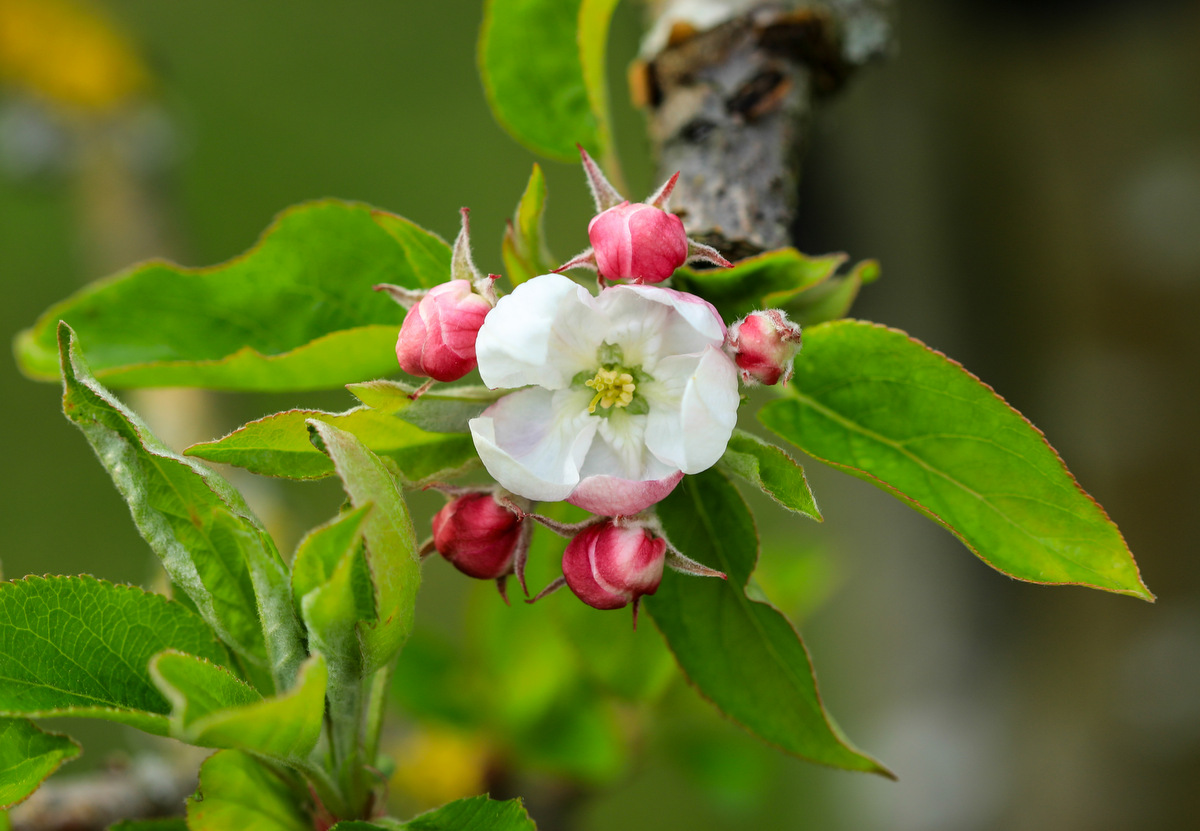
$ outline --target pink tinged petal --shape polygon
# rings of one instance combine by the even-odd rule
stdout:
[[[661,581],[665,557],[666,541],[652,536],[643,528],[613,528],[607,533],[602,533],[593,549],[592,563],[593,575],[597,583],[613,591],[635,596],[655,593]]]
[[[568,544],[563,556],[562,565],[563,575],[567,584],[575,595],[586,604],[598,609],[616,609],[627,605],[631,599],[631,595],[612,591],[596,581],[592,564],[597,540],[606,525],[598,525],[580,531]]]
[[[724,452],[735,425],[740,398],[737,385],[737,371],[732,361],[721,350],[710,346],[699,356],[673,356],[660,362],[655,371],[655,383],[646,391],[651,408],[647,416],[646,443],[649,450],[663,462],[676,467],[689,474],[701,472],[716,463]]]
[[[550,389],[564,389],[579,371],[594,367],[596,351],[603,339],[605,327],[604,317],[595,307],[595,300],[586,290],[565,276],[552,274],[538,276],[520,285],[510,294],[502,298],[484,321],[475,346],[481,377],[490,388],[511,388],[535,385]]]
[[[596,475],[584,478],[565,501],[592,513],[607,516],[630,516],[638,513],[666,498],[680,482],[683,476],[683,471],[676,471],[669,475],[655,480],[633,480],[607,475]]]
[[[487,300],[472,292],[470,281],[452,280],[432,288],[406,316],[397,343],[397,355],[401,368],[413,375],[444,381],[457,380],[475,368],[475,341],[479,330],[491,308]]]
[[[554,392],[539,388],[530,388],[505,396],[468,423],[476,449],[486,469],[499,484],[516,494],[537,501],[562,501],[575,489],[580,479],[580,470],[597,429],[596,419],[587,414],[587,391],[565,390]]]

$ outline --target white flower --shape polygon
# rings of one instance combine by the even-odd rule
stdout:
[[[488,472],[506,489],[535,501],[567,501],[594,513],[614,516],[635,514],[666,497],[686,473],[697,473],[713,465],[723,454],[735,423],[739,400],[736,366],[721,349],[726,328],[712,305],[690,294],[652,286],[624,285],[606,288],[596,297],[564,276],[551,274],[528,280],[498,302],[481,327],[475,349],[483,382],[492,388],[522,388],[498,401],[469,423],[475,446]]]

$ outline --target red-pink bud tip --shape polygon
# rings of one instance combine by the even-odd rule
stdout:
[[[487,299],[473,291],[470,280],[460,279],[446,282],[431,289],[405,317],[397,340],[396,353],[400,368],[413,376],[433,378],[438,381],[458,380],[477,366],[475,343],[480,328],[492,305]]]
[[[640,283],[658,283],[670,277],[688,259],[689,243],[680,217],[647,204],[624,202],[597,215],[589,223],[588,232],[599,274],[607,280],[630,280]]]
[[[643,595],[653,594],[660,584],[665,560],[666,541],[655,536],[645,528],[636,526],[619,526],[610,520],[585,527],[567,544],[562,563],[564,580],[575,595],[586,604],[598,609],[622,608]]]
[[[522,519],[497,501],[490,492],[484,491],[461,496],[448,503],[432,519],[434,547],[463,574],[480,579],[498,579],[513,573],[514,558],[520,537]]]
[[[726,348],[738,367],[743,382],[749,385],[773,385],[786,382],[791,379],[794,358],[801,346],[801,330],[799,325],[791,322],[781,310],[774,309],[754,312],[731,326],[727,333]]]

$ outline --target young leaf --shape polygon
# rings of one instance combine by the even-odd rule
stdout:
[[[776,502],[787,509],[819,521],[822,519],[804,474],[803,468],[783,450],[746,431],[735,429],[725,452],[718,463],[723,470],[733,474],[759,488]]]
[[[300,626],[293,609],[287,572],[274,544],[237,491],[219,475],[200,464],[175,454],[150,432],[146,425],[92,377],[71,329],[64,322],[59,329],[64,385],[64,413],[81,429],[131,509],[137,529],[159,557],[172,581],[187,594],[203,617],[244,662],[255,683],[287,690],[305,653]],[[263,669],[270,671],[269,679],[261,676]]]
[[[382,210],[373,210],[371,215],[377,225],[390,235],[400,247],[403,263],[386,282],[416,289],[433,287],[450,279],[451,265],[451,249],[439,236],[398,215]]]
[[[147,668],[152,655],[169,648],[184,651],[221,663],[227,655],[207,624],[177,603],[132,586],[114,585],[87,576],[75,577],[32,577],[0,584],[0,715],[95,717],[127,724],[158,735],[166,735],[169,704],[153,685]]]
[[[187,801],[187,828],[192,831],[312,831],[314,826],[306,808],[309,800],[306,795],[298,792],[275,771],[249,754],[233,750],[222,750],[205,761],[200,770],[199,794]]]
[[[370,408],[395,415],[407,422],[432,433],[467,433],[469,420],[478,416],[489,406],[509,391],[507,390],[492,390],[482,386],[434,386],[414,401],[410,396],[417,388],[401,382],[377,380],[347,385],[347,389]]]
[[[985,384],[950,359],[899,331],[860,321],[846,320],[808,328],[787,397],[764,406],[758,417],[767,427],[818,459],[879,486],[950,530],[986,563],[1008,575],[1031,582],[1078,584],[1153,600],[1120,533],[1100,506],[1081,488],[1040,432]]]
[[[357,508],[371,502],[375,505],[363,524],[367,560],[375,590],[376,621],[360,629],[364,658],[364,673],[369,674],[385,666],[400,649],[412,628],[416,594],[420,579],[420,567],[414,530],[404,499],[380,459],[352,434],[318,420],[309,420],[313,443],[329,457],[337,470],[352,505]]]
[[[757,533],[751,514],[734,487],[718,473],[711,471],[687,478],[658,508],[666,533],[683,554],[728,574],[728,580],[688,577],[667,571],[656,595],[645,597],[647,607],[690,681],[723,712],[765,740],[799,756],[834,767],[892,775],[881,764],[851,747],[822,706],[807,652],[797,632],[780,612],[764,601],[749,599],[745,590],[757,560]]]
[[[17,336],[16,352],[23,371],[35,378],[52,379],[58,374],[55,328],[60,318],[78,329],[98,378],[113,387],[190,386],[240,390],[293,390],[330,388],[395,371],[394,342],[405,312],[395,303],[371,288],[378,283],[397,283],[420,289],[430,279],[423,267],[372,219],[372,210],[364,205],[328,200],[295,207],[283,213],[250,251],[223,264],[205,269],[185,268],[160,261],[146,263],[88,287],[49,309],[32,328]],[[449,251],[440,239],[413,227],[428,249]]]
[[[237,466],[258,474],[294,479],[315,479],[333,475],[336,471],[329,459],[311,444],[306,423],[310,419],[318,419],[352,433],[376,453],[391,460],[407,484],[416,484],[455,475],[477,463],[478,458],[469,434],[432,434],[394,415],[366,407],[358,407],[342,413],[331,413],[315,410],[290,410],[270,415],[244,425],[221,439],[192,445],[184,451],[184,455]]]
[[[536,831],[536,827],[519,798],[504,801],[494,800],[484,794],[454,801],[404,822],[386,819],[371,822],[353,821],[338,823],[330,831]]]
[[[109,827],[106,831],[188,831],[186,820],[182,817],[167,817],[163,818],[140,820],[127,820],[119,822]]]
[[[354,592],[347,610],[357,619],[368,619],[373,616],[373,592],[364,559],[362,573],[358,575],[357,568],[347,568],[347,560],[362,559],[361,535],[362,527],[374,505],[368,502],[339,516],[309,532],[299,544],[293,561],[292,574],[293,596],[297,609],[301,609],[303,598],[308,594],[323,587],[332,580],[339,569],[345,569],[354,575],[350,582]]]
[[[539,165],[535,163],[528,183],[519,201],[514,217],[509,223],[502,241],[502,255],[509,280],[514,287],[531,278],[548,272],[555,264],[544,240],[543,219],[547,194],[544,176]]]
[[[676,270],[671,283],[676,289],[698,295],[715,305],[728,320],[741,317],[755,310],[783,306],[804,292],[828,280],[847,259],[843,253],[810,258],[791,247],[763,253],[737,262],[733,268],[700,270],[687,267]]]
[[[577,143],[594,156],[608,163],[611,146],[609,122],[604,90],[596,86],[604,77],[595,73],[596,54],[603,55],[608,20],[600,3],[582,20],[582,0],[488,0],[478,47],[478,61],[485,92],[495,118],[515,139],[533,151],[555,160],[570,162],[578,161]],[[581,56],[579,26],[586,21],[589,38],[599,40],[589,48],[587,73]]]
[[[313,655],[302,664],[293,689],[267,699],[223,668],[193,656],[173,651],[159,653],[151,662],[151,674],[159,689],[172,701],[171,732],[174,737],[197,746],[244,750],[289,764],[301,764],[315,746],[322,728],[327,677],[326,663],[320,654]]]
[[[0,718],[0,810],[7,809],[27,798],[64,762],[75,758],[81,751],[80,746],[67,736],[44,732],[31,722],[22,718]]]
[[[856,265],[850,272],[827,281],[802,294],[789,308],[792,318],[805,327],[842,318],[847,315],[862,286],[874,281],[879,275],[879,264],[872,260],[864,260]]]

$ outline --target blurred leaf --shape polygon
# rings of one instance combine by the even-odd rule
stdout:
[[[783,450],[748,432],[736,428],[719,463],[723,469],[736,475],[759,488],[776,502],[787,509],[819,521],[822,519],[804,474],[803,468]]]
[[[400,649],[412,629],[416,594],[420,581],[420,567],[414,531],[406,504],[391,475],[377,456],[352,434],[316,420],[309,421],[313,441],[333,462],[352,505],[357,508],[369,503],[375,504],[363,526],[367,562],[374,582],[376,621],[360,628],[364,659],[364,673],[369,674],[385,666]]]
[[[609,162],[611,142],[605,91],[602,86],[603,74],[595,75],[596,61],[602,58],[607,37],[607,10],[610,15],[612,2],[587,2],[586,16],[582,0],[488,0],[480,36],[478,60],[485,92],[495,118],[515,139],[533,151],[559,161],[570,162],[578,160],[577,143],[602,161]],[[587,26],[587,36],[595,42],[587,47],[587,68],[580,47],[580,26]]]
[[[849,273],[826,281],[809,292],[803,294],[789,307],[792,317],[803,326],[807,326],[842,318],[847,315],[862,286],[877,279],[879,274],[879,264],[872,260],[864,260],[856,265]]]
[[[546,246],[543,229],[543,219],[547,195],[545,180],[540,166],[535,163],[528,183],[521,197],[513,218],[508,224],[502,243],[502,255],[509,280],[514,287],[535,276],[548,273],[555,264]]]
[[[468,422],[510,390],[492,390],[482,386],[455,386],[435,385],[415,400],[410,397],[418,388],[405,383],[383,380],[377,380],[347,385],[347,389],[369,407],[398,417],[426,431],[434,433],[465,433],[469,431]]]
[[[371,216],[379,227],[386,231],[401,248],[402,263],[394,267],[394,276],[389,276],[385,282],[401,285],[410,288],[430,288],[450,280],[451,262],[451,249],[439,236],[422,228],[404,217],[377,209],[371,212]]]
[[[223,264],[196,270],[154,260],[85,288],[48,310],[32,328],[19,334],[15,347],[22,370],[34,378],[57,378],[55,328],[60,318],[78,329],[99,379],[114,387],[189,386],[239,390],[300,390],[330,388],[396,371],[394,344],[404,312],[395,302],[371,289],[376,283],[387,282],[418,288],[427,284],[426,261],[416,259],[372,219],[372,210],[364,205],[328,200],[295,207],[281,214],[252,250]],[[437,250],[445,244],[431,234],[421,232],[428,247]]]
[[[326,664],[321,654],[313,655],[302,664],[294,688],[267,699],[223,668],[196,657],[173,651],[159,653],[151,662],[151,673],[159,690],[172,701],[171,732],[173,737],[197,746],[242,750],[290,764],[301,764],[317,743],[323,724],[327,675]]]
[[[700,296],[716,306],[727,320],[743,317],[754,310],[784,306],[805,291],[829,279],[846,260],[846,254],[835,254],[818,257],[809,257],[792,248],[766,252],[737,262],[733,268],[696,270],[689,267],[678,269],[672,278],[673,288]]]
[[[119,822],[109,827],[107,831],[188,831],[186,820],[182,817],[168,817],[155,819],[137,820],[127,820]]]
[[[334,475],[334,464],[310,443],[307,422],[314,419],[334,425],[356,436],[376,453],[393,461],[407,484],[418,484],[433,479],[450,477],[477,463],[478,458],[470,436],[463,434],[438,434],[427,432],[391,414],[367,407],[358,407],[342,413],[331,413],[315,410],[290,410],[270,415],[244,425],[221,439],[192,445],[183,453],[213,462],[231,464],[262,475],[296,479],[314,479]]]
[[[757,557],[757,536],[752,516],[734,487],[718,473],[711,471],[687,478],[657,509],[669,539],[687,556],[727,573],[729,580],[684,576],[668,570],[657,593],[646,598],[646,605],[691,683],[723,712],[765,740],[799,756],[834,767],[890,775],[885,767],[851,747],[821,705],[807,651],[794,628],[781,613],[765,602],[750,599],[742,589],[750,579]]]
[[[987,386],[956,363],[900,331],[865,322],[846,320],[807,329],[787,398],[767,404],[758,414],[764,424],[814,457],[882,488],[949,529],[989,565],[1011,576],[1032,582],[1080,584],[1152,600],[1121,534],[1102,509],[1077,483],[1039,431]]]
[[[384,818],[372,821],[345,821],[334,825],[330,831],[536,831],[536,826],[527,813],[520,799],[502,801],[490,799],[486,794],[454,801],[406,821]]]
[[[174,584],[186,592],[202,616],[246,663],[245,669],[257,686],[270,690],[273,683],[287,689],[304,654],[300,625],[293,608],[287,571],[271,539],[235,489],[209,468],[171,452],[140,419],[92,377],[71,329],[62,323],[59,330],[64,378],[64,414],[81,429],[131,509],[137,529],[159,557]],[[261,676],[262,669],[270,670],[270,679]]]
[[[182,650],[221,663],[227,655],[207,624],[177,603],[132,586],[114,585],[89,577],[32,577],[0,584],[0,713],[10,715],[94,717],[118,722],[160,735],[167,734],[169,705],[150,680],[148,665],[152,656],[165,649]]]
[[[109,827],[107,831],[188,831],[186,820],[182,817],[168,817],[164,818],[139,820],[127,820],[119,822]]]
[[[313,831],[313,822],[304,809],[308,798],[293,790],[277,773],[249,754],[232,750],[222,750],[205,761],[200,770],[199,794],[187,800],[187,828],[192,831]]]
[[[27,798],[64,762],[77,757],[81,751],[78,744],[65,735],[44,732],[31,722],[22,718],[0,718],[0,810],[9,808]]]

